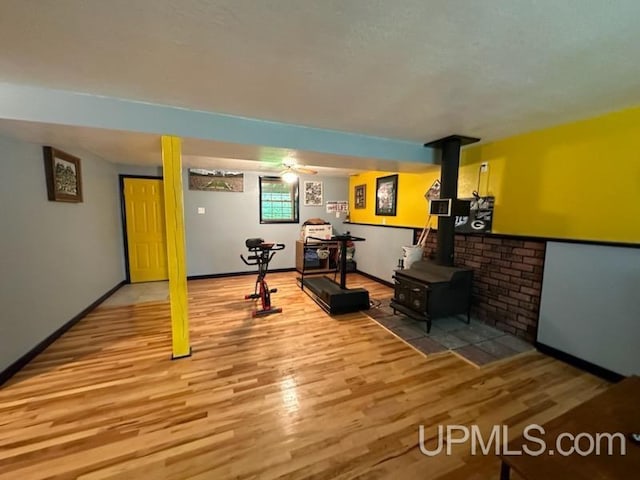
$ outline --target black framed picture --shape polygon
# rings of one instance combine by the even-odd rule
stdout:
[[[375,214],[382,216],[396,216],[397,197],[398,185],[398,174],[376,178],[376,205]]]
[[[366,184],[365,184],[355,186],[354,190],[354,194],[355,200],[354,205],[355,209],[362,209],[366,208]]]

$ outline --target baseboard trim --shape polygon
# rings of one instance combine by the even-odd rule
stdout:
[[[385,280],[379,278],[367,273],[363,272],[357,269],[355,273],[357,273],[365,277],[378,282],[382,284],[391,288],[394,288],[394,284]]]
[[[257,270],[255,271],[246,271],[238,272],[220,273],[214,274],[196,275],[188,276],[186,280],[200,280],[220,278],[239,276],[253,275],[257,275]],[[293,272],[297,270],[294,268],[281,268],[279,269],[269,269],[267,273],[282,273]]]
[[[39,354],[43,351],[72,327],[125,284],[126,280],[123,280],[94,302],[60,327],[4,370],[0,372],[0,387],[5,383],[23,368]]]
[[[535,342],[534,345],[538,351],[545,354],[599,377],[611,382],[616,383],[627,377],[579,358],[550,346],[539,342]]]

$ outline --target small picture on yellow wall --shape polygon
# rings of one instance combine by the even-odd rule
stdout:
[[[354,209],[362,209],[366,208],[366,184],[361,185],[354,186]]]

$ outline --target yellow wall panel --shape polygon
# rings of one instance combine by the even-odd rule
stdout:
[[[493,228],[494,233],[586,240],[640,243],[640,107],[534,132],[483,145],[466,147],[462,150],[459,180],[459,197],[469,197],[475,189],[482,195],[492,195],[496,198]],[[423,227],[427,212],[424,194],[435,178],[439,178],[439,170],[421,174],[400,174],[397,217],[375,216],[375,179],[395,172],[370,172],[350,177],[350,217],[353,222],[379,224],[396,225]],[[363,210],[353,209],[353,188],[361,184],[367,184],[367,208]],[[488,172],[479,174],[481,162],[488,162]]]
[[[636,243],[640,241],[640,172],[640,107],[587,120],[521,135],[497,142],[470,148],[462,154],[462,165],[476,167],[483,161],[489,162],[490,189],[497,196],[493,232],[547,237]]]
[[[350,221],[357,223],[367,223],[381,225],[409,226],[422,228],[426,222],[428,210],[428,203],[424,195],[435,179],[439,177],[439,170],[434,169],[432,172],[419,174],[400,173],[398,179],[398,202],[395,216],[375,216],[376,190],[376,179],[382,177],[394,174],[396,172],[368,172],[350,177]],[[354,209],[354,186],[366,184],[366,209]]]

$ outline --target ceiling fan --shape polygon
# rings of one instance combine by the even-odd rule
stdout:
[[[280,172],[280,176],[284,181],[289,183],[294,182],[299,174],[314,175],[318,173],[316,170],[298,165],[295,161],[289,158],[285,158],[282,163],[284,169]]]

